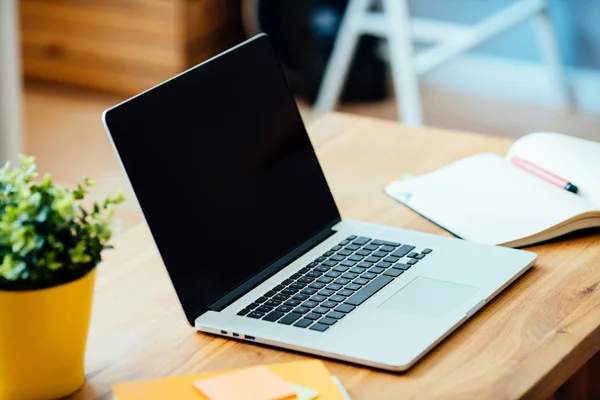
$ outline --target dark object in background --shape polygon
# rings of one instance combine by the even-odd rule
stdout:
[[[312,103],[316,98],[325,68],[330,55],[343,13],[347,4],[347,0],[302,0],[298,1],[266,0],[248,0],[257,9],[252,13],[258,20],[252,24],[269,35],[275,49],[286,68],[286,74],[294,92]],[[373,37],[363,36],[360,41],[341,96],[341,101],[365,101],[382,100],[387,96],[386,75],[386,65],[376,56],[377,39]]]

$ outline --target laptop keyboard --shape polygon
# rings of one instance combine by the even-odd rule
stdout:
[[[433,251],[432,249],[415,250],[416,246],[363,237],[359,237],[352,235],[277,285],[236,314],[241,316],[323,332],[347,315],[384,287]]]

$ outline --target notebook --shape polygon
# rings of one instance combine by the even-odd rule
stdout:
[[[129,382],[114,384],[112,388],[115,398],[119,400],[157,400],[171,399],[186,400],[209,400],[203,394],[194,387],[194,383],[206,378],[214,377],[243,369],[218,371],[206,373]],[[267,368],[285,381],[315,390],[319,393],[317,400],[344,400],[345,398],[325,366],[320,360],[310,360],[278,364],[266,365]]]
[[[527,135],[516,141],[505,157],[491,153],[477,154],[463,159],[425,175],[410,179],[392,182],[385,189],[385,193],[457,236],[466,239],[482,243],[515,247],[520,247],[555,238],[574,231],[586,228],[600,227],[600,143],[556,133],[541,132]],[[535,174],[513,164],[512,159],[521,159],[578,186],[577,194],[555,185]]]

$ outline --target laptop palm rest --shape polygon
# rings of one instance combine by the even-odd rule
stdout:
[[[438,319],[448,315],[462,305],[479,291],[479,288],[471,286],[440,280],[422,277],[417,277],[389,298],[379,305],[379,308],[405,314],[433,319]]]

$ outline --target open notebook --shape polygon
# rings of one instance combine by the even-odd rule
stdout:
[[[459,237],[482,243],[502,245],[510,247],[520,247],[554,238],[576,230],[600,226],[600,143],[554,133],[534,133],[525,136],[515,142],[505,157],[490,153],[479,154],[465,158],[433,172],[416,178],[391,183],[384,189],[387,194]],[[580,190],[575,194],[554,185],[532,173],[514,165],[509,161],[514,157],[521,158],[576,185]]]

